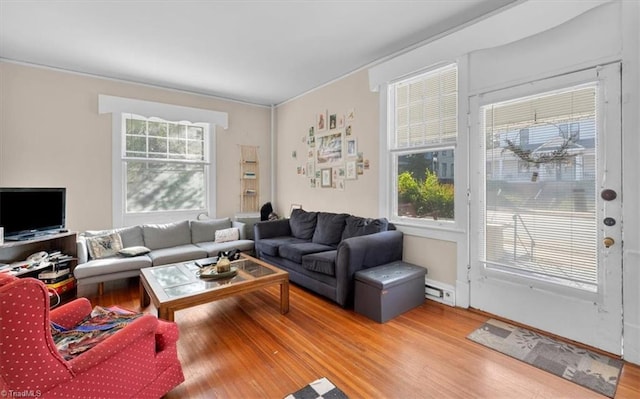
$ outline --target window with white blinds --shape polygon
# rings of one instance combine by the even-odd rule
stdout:
[[[487,266],[591,289],[597,284],[596,168],[597,162],[596,106],[597,84],[593,83],[481,107],[482,126],[485,139],[485,205],[481,216],[484,229],[483,257]]]
[[[455,143],[457,136],[457,100],[458,96],[457,79],[457,67],[455,63],[399,82],[392,85],[394,103],[394,137],[392,147],[396,148],[419,147],[436,144],[449,143]]]
[[[395,200],[390,211],[396,221],[402,219],[454,221],[454,168],[457,136],[458,102],[457,65],[452,64],[393,83],[389,87],[389,149],[393,170]]]
[[[209,165],[208,124],[199,124],[167,121],[157,118],[147,118],[131,114],[123,114],[123,150],[122,161],[126,176],[124,205],[127,213],[185,211],[205,211],[207,202]]]

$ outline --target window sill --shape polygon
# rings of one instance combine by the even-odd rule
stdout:
[[[412,223],[405,220],[390,220],[390,222],[394,224],[398,230],[408,235],[439,240],[457,242],[460,238],[466,234],[465,230],[459,228],[455,223],[447,224],[436,224],[437,222],[428,224]]]

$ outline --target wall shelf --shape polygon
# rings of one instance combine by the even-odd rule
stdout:
[[[240,180],[241,184],[240,197],[240,212],[257,212],[259,209],[259,171],[258,150],[258,146],[241,146],[240,169]]]

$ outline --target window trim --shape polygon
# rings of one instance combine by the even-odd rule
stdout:
[[[138,215],[124,215],[124,187],[126,176],[122,162],[123,137],[122,132],[123,114],[135,114],[148,118],[155,117],[170,121],[178,121],[187,120],[194,124],[198,123],[209,124],[209,160],[210,164],[208,176],[209,190],[207,194],[208,201],[207,212],[210,217],[216,217],[216,152],[215,148],[216,136],[216,126],[228,129],[228,113],[149,101],[147,101],[99,94],[98,107],[99,114],[112,113],[112,227],[121,227],[146,223],[162,223],[197,218],[198,212],[188,211],[166,212],[156,212]]]

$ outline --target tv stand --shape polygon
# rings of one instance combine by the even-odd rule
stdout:
[[[51,252],[58,251],[73,258],[70,264],[72,273],[77,263],[77,232],[72,232],[58,233],[54,231],[49,231],[48,234],[38,234],[31,238],[18,241],[6,242],[0,246],[0,264],[10,264],[26,260],[28,256],[41,251]],[[17,277],[32,277],[37,278],[38,274],[51,266],[42,267],[23,268],[16,273],[11,273]],[[75,289],[62,295],[62,303],[75,298]]]

